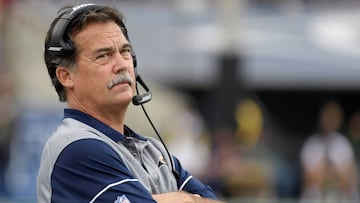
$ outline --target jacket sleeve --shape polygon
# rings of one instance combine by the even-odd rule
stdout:
[[[199,180],[194,177],[187,171],[182,167],[180,162],[177,158],[173,156],[174,163],[177,174],[178,172],[179,178],[178,185],[179,191],[185,191],[194,194],[198,194],[203,197],[206,198],[217,200],[217,199],[213,191],[210,186],[204,184]]]
[[[146,189],[128,170],[121,159],[113,149],[105,143],[99,140],[93,139],[83,139],[72,143],[63,150],[56,161],[51,178],[51,185],[52,191],[51,202],[128,202],[154,202],[150,193]]]

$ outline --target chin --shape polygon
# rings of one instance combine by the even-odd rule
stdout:
[[[133,95],[131,94],[132,95],[128,94],[130,95],[123,95],[119,97],[117,101],[118,103],[127,104],[127,105],[132,102]]]

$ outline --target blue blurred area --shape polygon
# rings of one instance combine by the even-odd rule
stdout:
[[[63,116],[59,108],[58,111],[42,109],[23,109],[16,120],[14,136],[12,140],[9,163],[6,172],[5,182],[7,187],[7,191],[9,196],[15,199],[19,198],[22,199],[36,199],[36,180],[41,158],[42,149],[46,141],[59,124]]]

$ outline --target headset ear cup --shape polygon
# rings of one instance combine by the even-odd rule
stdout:
[[[138,80],[138,76],[139,76],[137,68],[137,60],[135,54],[132,54],[133,65],[135,76],[136,82]]]
[[[64,53],[67,55],[71,55],[76,52],[76,47],[71,39],[70,35],[68,34],[67,34],[63,37],[65,37],[63,40],[64,44],[63,42],[62,46],[64,49]]]
[[[132,57],[134,69],[135,68],[137,67],[137,60],[135,55],[133,52]]]

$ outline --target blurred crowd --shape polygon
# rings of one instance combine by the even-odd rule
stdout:
[[[292,137],[278,137],[279,130],[273,124],[274,117],[268,113],[267,108],[255,95],[247,95],[237,101],[231,114],[235,127],[225,125],[214,128],[208,124],[204,118],[191,102],[172,117],[173,122],[161,125],[161,129],[170,149],[194,175],[210,185],[220,197],[227,199],[239,198],[262,199],[294,199],[303,202],[331,202],[342,203],[360,202],[359,194],[360,180],[360,110],[353,112],[349,119],[345,120],[341,104],[337,101],[330,100],[325,102],[319,109],[317,128],[302,141],[290,146],[282,139],[292,139]],[[45,131],[50,131],[60,117],[54,118],[52,113],[48,114],[24,117],[24,111],[20,112],[19,102],[16,97],[17,85],[8,56],[15,53],[8,53],[9,34],[6,30],[6,22],[11,14],[13,4],[16,0],[0,0],[0,198],[14,198],[18,197],[33,198],[35,194],[30,189],[27,193],[23,191],[29,185],[33,185],[35,178],[26,176],[25,172],[18,169],[29,167],[32,175],[36,176],[38,154],[47,135],[43,135],[44,131],[44,124],[48,124]],[[281,8],[285,5],[296,4],[305,8],[324,7],[347,3],[353,5],[360,5],[360,0],[307,0],[299,1],[277,0],[251,0],[247,2],[253,6]],[[30,152],[33,156],[31,160],[22,159],[18,161],[13,160],[23,156],[19,154]],[[23,188],[13,189],[18,187],[14,182],[23,182]],[[20,134],[29,135],[28,137],[16,137]],[[160,4],[162,1],[153,1]],[[25,138],[26,142],[20,140]],[[29,144],[33,146],[24,146]]]
[[[313,133],[305,136],[303,142],[291,144],[293,156],[279,153],[279,148],[283,150],[287,147],[271,140],[275,131],[267,127],[272,118],[266,116],[266,110],[254,99],[247,98],[240,102],[234,114],[237,124],[237,128],[220,128],[213,132],[207,131],[202,119],[195,111],[186,111],[170,126],[171,132],[168,142],[172,150],[180,159],[185,161],[184,164],[198,176],[211,185],[218,195],[226,199],[239,198],[264,200],[269,199],[290,199],[297,200],[302,203],[315,203],[319,202],[334,203],[354,203],[360,201],[359,190],[360,183],[359,175],[360,169],[359,165],[360,153],[360,112],[354,112],[350,119],[345,124],[342,106],[335,100],[329,100],[324,102],[319,110],[317,128],[313,129]],[[185,131],[183,126],[187,126]]]

